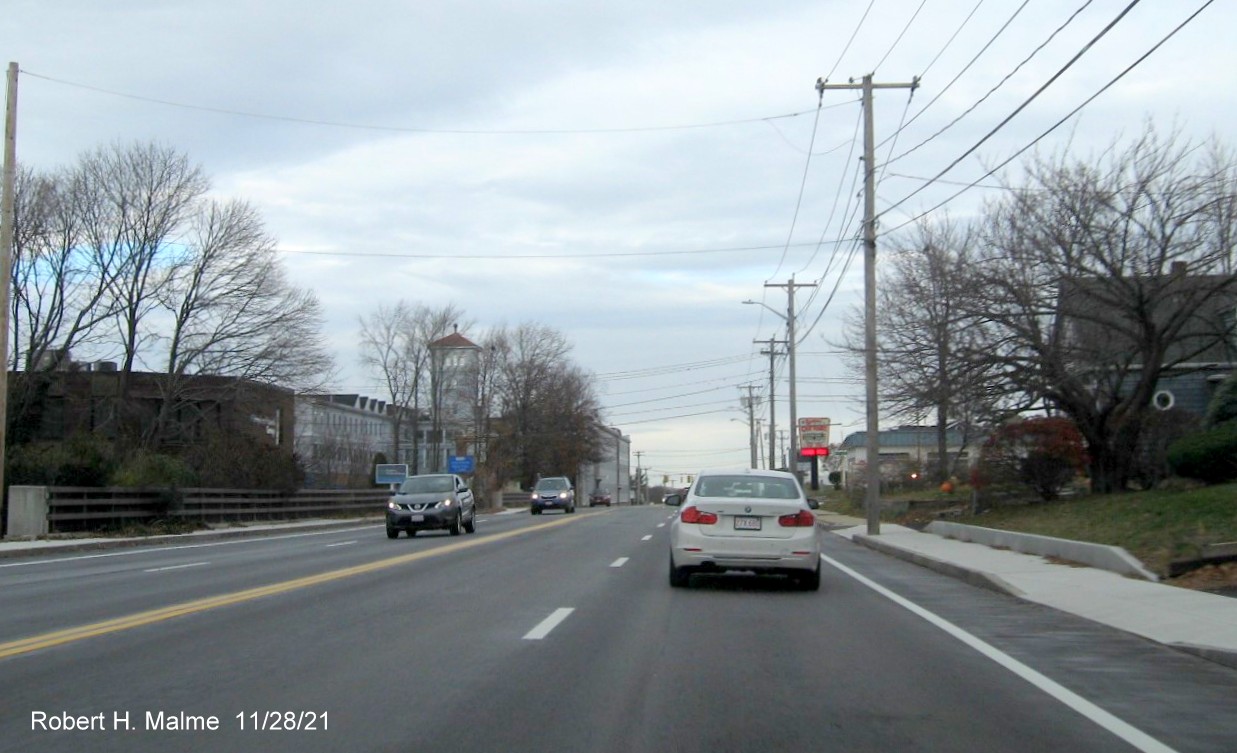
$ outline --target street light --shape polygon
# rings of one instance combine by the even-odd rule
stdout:
[[[798,477],[799,459],[797,413],[796,386],[795,330],[794,293],[796,285],[792,279],[788,284],[789,297],[788,312],[784,314],[761,302],[750,300],[742,301],[746,305],[760,305],[787,323],[787,344],[789,360],[789,400],[791,448],[788,465],[793,473]]]

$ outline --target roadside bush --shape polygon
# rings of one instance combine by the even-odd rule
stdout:
[[[842,476],[841,471],[830,471],[827,478],[829,483],[833,486],[835,490],[841,490]]]
[[[1169,466],[1175,474],[1200,480],[1208,484],[1216,484],[1237,479],[1237,422],[1231,422],[1178,440],[1167,449]]]
[[[212,488],[295,490],[302,486],[303,472],[295,457],[280,448],[246,435],[217,432],[211,435],[202,443],[191,448],[185,455],[185,460],[196,473],[200,486]]]
[[[981,449],[980,462],[973,475],[973,484],[988,493],[1015,485],[1029,487],[1044,501],[1056,500],[1062,491],[1085,466],[1085,452],[1082,438],[1072,420],[1058,417],[1040,417],[1006,424],[993,432]]]
[[[179,487],[194,486],[198,483],[196,474],[186,462],[177,457],[143,451],[138,451],[127,458],[111,475],[110,484],[114,486],[133,487]]]
[[[13,446],[9,451],[6,480],[11,485],[80,486],[86,487],[105,486],[116,466],[112,442],[90,435],[76,435],[62,442],[35,442]]]
[[[1233,375],[1224,380],[1217,388],[1209,403],[1204,420],[1204,427],[1210,429],[1232,421],[1237,420],[1237,375]]]
[[[1144,490],[1156,488],[1171,472],[1167,456],[1169,447],[1175,442],[1200,430],[1199,418],[1189,412],[1179,408],[1173,408],[1166,411],[1151,411],[1143,417],[1132,480]]]

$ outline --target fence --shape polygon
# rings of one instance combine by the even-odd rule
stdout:
[[[119,488],[43,487],[15,486],[9,488],[8,536],[17,537],[112,528],[119,525],[164,520],[194,521],[208,523],[278,519],[380,512],[391,493],[385,489],[359,490],[305,490],[288,493],[275,491],[185,488],[174,490]]]

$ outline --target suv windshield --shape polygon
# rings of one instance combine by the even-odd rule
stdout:
[[[559,477],[542,479],[535,485],[535,490],[540,491],[562,491],[571,489],[567,479]]]
[[[400,492],[406,494],[445,492],[455,491],[452,476],[425,476],[408,478],[400,487]]]

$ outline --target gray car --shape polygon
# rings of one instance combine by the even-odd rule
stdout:
[[[397,492],[388,502],[386,513],[386,531],[388,538],[395,539],[404,530],[411,537],[421,530],[447,530],[452,535],[458,535],[463,531],[474,533],[476,513],[473,494],[463,479],[453,474],[428,474],[414,476],[405,480]]]
[[[531,493],[530,506],[531,515],[541,514],[544,510],[551,509],[562,510],[566,513],[573,513],[575,509],[575,501],[574,490],[570,480],[566,477],[544,477],[537,481]]]

